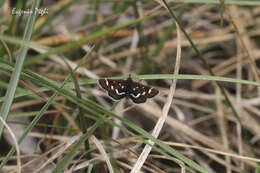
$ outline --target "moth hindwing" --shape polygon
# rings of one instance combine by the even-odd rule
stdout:
[[[105,89],[108,93],[108,95],[112,97],[113,99],[118,100],[124,98],[129,98],[135,103],[142,103],[146,102],[147,99],[156,96],[159,92],[158,90],[149,86],[144,85],[137,82],[134,82],[131,77],[130,75],[127,79],[128,80],[122,80],[104,79],[100,79],[99,82],[100,86]]]

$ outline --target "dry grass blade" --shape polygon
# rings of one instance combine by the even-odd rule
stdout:
[[[161,117],[158,120],[153,130],[152,135],[153,136],[156,138],[157,138],[163,126],[168,114],[168,112],[172,103],[172,101],[176,87],[177,80],[175,78],[172,83],[170,89],[169,94],[163,108]],[[155,144],[150,140],[149,139],[149,144],[152,144],[150,145],[146,145],[131,171],[131,173],[136,173],[140,170],[148,156],[152,148],[151,145]],[[174,73],[176,76],[179,72],[180,65],[181,51],[181,38],[180,31],[176,22],[177,34],[178,42],[177,46],[176,65],[175,63]]]
[[[108,156],[104,148],[97,138],[96,138],[93,134],[90,138],[97,147],[100,152],[102,156],[106,162],[110,173],[114,173],[114,171]]]
[[[226,13],[229,18],[229,19],[233,26],[237,34],[242,46],[246,53],[248,57],[250,63],[253,69],[254,70],[252,70],[254,74],[257,81],[259,82],[260,80],[259,72],[255,62],[252,56],[251,55],[249,50],[243,38],[239,28],[235,22],[234,19],[230,13],[230,12],[229,8],[224,5],[224,9]],[[224,0],[218,0],[221,2]]]
[[[65,145],[57,151],[56,151],[54,155],[52,156],[43,164],[37,169],[33,172],[35,173],[38,173],[39,172],[49,164],[53,162],[53,160],[57,159],[59,157],[70,147],[77,141],[80,139],[81,135],[76,135],[78,136],[75,136],[70,139],[64,143]]]
[[[18,143],[15,135],[11,129],[2,118],[1,116],[0,119],[1,123],[3,123],[3,124],[7,129],[11,136],[13,140],[15,147],[17,154],[16,152],[17,162],[17,173],[21,173],[21,162],[20,155],[21,157],[19,145]]]

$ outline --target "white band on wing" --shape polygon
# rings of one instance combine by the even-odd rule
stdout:
[[[115,88],[116,94],[121,95],[125,94],[125,92],[119,93],[120,92],[116,89]]]

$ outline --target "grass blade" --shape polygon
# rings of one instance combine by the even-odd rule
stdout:
[[[55,98],[59,93],[60,92],[56,91],[55,92],[50,98],[46,104],[44,105],[40,111],[34,118],[30,124],[25,130],[24,132],[19,139],[18,142],[20,144],[26,136],[36,124],[42,116],[44,113],[52,103],[53,102]],[[10,158],[14,152],[15,151],[15,147],[13,146],[11,150],[9,152],[5,158],[1,163],[0,166],[0,171],[2,168],[7,162]],[[70,78],[72,76],[68,76],[63,82],[59,88],[60,89],[62,89],[66,84]],[[89,53],[84,57],[82,59],[77,66],[73,71],[75,72],[82,63],[85,58],[88,57]]]
[[[26,46],[22,46],[18,56],[17,59],[14,70],[11,76],[10,82],[6,92],[5,99],[1,108],[0,115],[3,119],[5,121],[10,110],[11,105],[13,101],[14,96],[18,83],[22,69],[23,65],[28,49],[28,47]],[[33,15],[29,15],[24,34],[23,40],[28,41],[30,40],[32,33],[32,32],[36,17],[35,9],[38,8],[41,1],[40,0],[36,0],[33,4],[31,8],[31,9],[34,13],[31,14]],[[0,137],[1,137],[3,129],[3,125],[4,124],[0,123]]]

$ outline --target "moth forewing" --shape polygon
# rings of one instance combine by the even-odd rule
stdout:
[[[148,91],[148,92],[146,96],[147,98],[151,98],[157,95],[159,92],[158,90],[154,88],[150,88]]]
[[[108,90],[110,89],[109,84],[107,79],[99,79],[98,81],[100,85],[103,89]]]
[[[117,100],[119,100],[125,97],[125,94],[118,95],[115,91],[108,91],[108,95],[114,99]]]
[[[116,100],[118,100],[124,98],[126,95],[125,88],[124,84],[125,86],[125,82],[124,80],[120,80],[104,79],[100,79],[99,82],[100,86],[107,91],[109,96]]]

